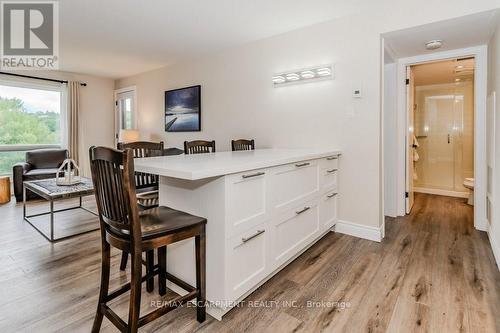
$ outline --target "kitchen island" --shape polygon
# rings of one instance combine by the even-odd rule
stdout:
[[[329,149],[259,149],[261,150],[155,157],[135,160],[135,170],[160,175],[160,204],[207,218],[206,237],[206,270],[207,300],[211,303],[207,309],[208,314],[220,320],[225,313],[318,240],[334,226],[337,220],[338,190],[337,183],[340,151]],[[168,246],[167,254],[167,271],[192,284],[195,282],[194,259],[194,240],[188,240]],[[171,289],[182,294],[186,292],[169,283]]]

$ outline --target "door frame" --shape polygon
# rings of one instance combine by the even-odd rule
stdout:
[[[408,214],[410,213],[414,203],[413,177],[414,173],[414,155],[413,148],[409,147],[414,145],[414,116],[415,112],[414,108],[415,102],[415,87],[413,69],[407,65],[405,79],[407,81],[406,86],[406,114],[411,113],[413,119],[406,117],[406,141],[405,146],[407,150],[406,155],[405,180],[405,213]],[[407,98],[411,95],[411,101]],[[409,179],[411,182],[409,185]]]
[[[136,130],[138,126],[138,122],[137,99],[137,93],[136,86],[134,85],[114,90],[114,126],[115,136],[114,134],[115,146],[116,146],[118,142],[118,137],[119,133],[116,133],[118,129],[119,114],[118,113],[118,94],[126,92],[133,92],[133,126]]]
[[[397,59],[397,74],[398,116],[397,123],[398,131],[397,135],[398,139],[397,174],[397,211],[400,216],[405,215],[406,162],[406,140],[407,130],[406,125],[407,121],[406,100],[406,67],[409,66],[425,63],[472,56],[475,58],[474,84],[474,176],[475,180],[474,191],[474,225],[476,229],[485,231],[487,230],[486,207],[486,192],[487,172],[486,149],[487,73],[487,45],[479,46],[420,55],[404,58]]]

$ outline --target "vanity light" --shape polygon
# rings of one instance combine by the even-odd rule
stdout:
[[[308,79],[313,78],[317,75],[314,72],[310,70],[306,70],[301,72],[301,77],[304,79]]]
[[[324,80],[333,78],[333,65],[323,65],[315,67],[275,74],[272,79],[274,86],[284,86],[288,84],[295,84],[300,83],[311,82],[317,80]]]
[[[317,75],[320,76],[326,76],[331,75],[331,69],[327,67],[322,67],[324,68],[320,68],[316,70]]]
[[[286,82],[286,80],[284,76],[279,75],[277,76],[273,76],[272,81],[273,79],[273,83],[278,84]]]

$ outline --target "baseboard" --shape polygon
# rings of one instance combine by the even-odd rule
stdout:
[[[496,261],[497,267],[500,271],[500,240],[496,239],[495,236],[495,230],[492,230],[492,225],[489,225],[487,232],[490,243],[494,257]]]
[[[414,192],[422,193],[439,195],[453,197],[464,198],[468,198],[469,194],[468,192],[453,191],[438,189],[427,188],[419,187],[415,187],[413,188]]]
[[[336,224],[333,230],[336,232],[352,236],[369,240],[379,242],[383,239],[383,229],[379,227],[375,227],[367,226],[351,222],[339,220]]]

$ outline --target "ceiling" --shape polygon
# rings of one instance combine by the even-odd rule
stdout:
[[[495,28],[498,21],[498,10],[493,10],[462,17],[391,32],[383,35],[386,49],[393,59],[398,58],[407,57],[463,48],[480,45],[487,44]],[[425,42],[440,38],[443,42],[443,46],[436,50],[426,50],[425,46]]]
[[[139,1],[135,0],[65,0],[59,2],[60,34],[60,70],[78,72],[116,78],[128,76],[167,65],[188,57],[201,56],[252,41],[261,39],[324,21],[348,15],[368,6],[364,0],[316,0],[312,1],[294,0],[158,0]]]
[[[451,83],[455,83],[457,79],[461,81],[470,80],[473,78],[474,70],[474,59],[452,60],[429,63],[420,65],[412,66],[414,75],[414,82],[416,86],[427,85]]]

